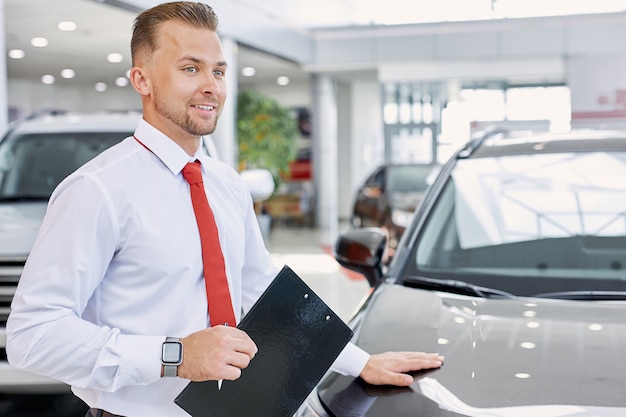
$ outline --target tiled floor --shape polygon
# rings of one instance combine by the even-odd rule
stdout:
[[[297,273],[342,319],[348,320],[354,310],[369,290],[368,281],[353,273],[349,273],[339,265],[330,253],[331,246],[327,240],[324,233],[319,230],[310,228],[296,228],[277,226],[272,229],[269,237],[268,248],[278,266],[287,265]]]

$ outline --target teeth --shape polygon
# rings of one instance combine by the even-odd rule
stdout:
[[[196,107],[203,110],[213,110],[214,107],[212,106],[198,105],[194,106]]]

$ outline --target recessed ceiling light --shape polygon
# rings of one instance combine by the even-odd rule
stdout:
[[[283,86],[284,86],[288,85],[290,81],[288,77],[286,76],[281,76],[277,78],[277,84]]]
[[[115,79],[115,84],[120,87],[124,87],[128,85],[129,81],[128,78],[124,77],[119,77]]]
[[[25,53],[23,50],[19,49],[13,49],[8,52],[8,56],[13,59],[21,59],[25,57]]]
[[[255,68],[251,67],[244,67],[241,72],[243,76],[247,77],[251,77],[255,75],[256,73],[256,72]]]
[[[75,71],[71,69],[63,69],[61,72],[61,76],[66,79],[69,79],[74,78],[75,74]]]
[[[77,25],[75,22],[69,21],[60,21],[57,26],[59,30],[64,31],[73,31],[77,29]]]
[[[48,39],[47,39],[43,37],[35,37],[31,39],[31,45],[35,47],[44,47],[48,46]]]
[[[123,55],[119,53],[111,53],[107,55],[107,61],[111,63],[119,63],[123,61]]]
[[[96,91],[101,92],[102,92],[106,91],[107,87],[106,83],[102,82],[99,82],[95,84],[95,87]]]
[[[55,77],[52,75],[43,75],[41,78],[42,83],[49,85],[54,83],[55,81]]]

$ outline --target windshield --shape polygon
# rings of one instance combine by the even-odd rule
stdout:
[[[424,165],[397,165],[389,167],[389,190],[394,193],[420,192],[424,192],[430,183],[429,179],[432,174],[434,169],[432,166]]]
[[[13,199],[48,199],[56,186],[69,174],[107,148],[133,133],[115,132],[87,132],[85,133],[42,133],[14,136],[7,139],[0,144],[0,200]]]
[[[417,242],[414,269],[410,274],[460,280],[503,290],[519,295],[529,295],[561,291],[611,291],[626,290],[626,175],[626,152],[593,152],[510,156],[459,160],[451,176],[430,215]]]

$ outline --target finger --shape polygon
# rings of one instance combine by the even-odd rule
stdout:
[[[248,339],[237,339],[233,340],[233,348],[235,352],[241,353],[246,355],[249,360],[253,359],[258,351],[258,347],[256,345],[251,339],[247,338]]]
[[[235,352],[230,358],[228,362],[229,365],[232,366],[242,369],[246,368],[250,363],[251,359],[247,354]]]
[[[220,375],[219,379],[227,380],[232,381],[237,379],[241,376],[242,372],[241,369],[235,366],[227,366]]]
[[[247,333],[240,329],[227,326],[216,326],[211,328],[216,330],[224,338],[220,339],[225,343],[225,347],[227,346],[231,349],[238,352],[245,353],[251,359],[255,356],[258,351],[257,346]]]
[[[444,357],[440,355],[431,353],[411,352],[398,352],[396,353],[389,353],[392,368],[400,372],[406,372],[424,369],[434,368],[442,366],[444,359]]]
[[[413,376],[403,373],[396,373],[392,372],[387,375],[383,380],[386,385],[406,386],[410,386],[414,381]]]

